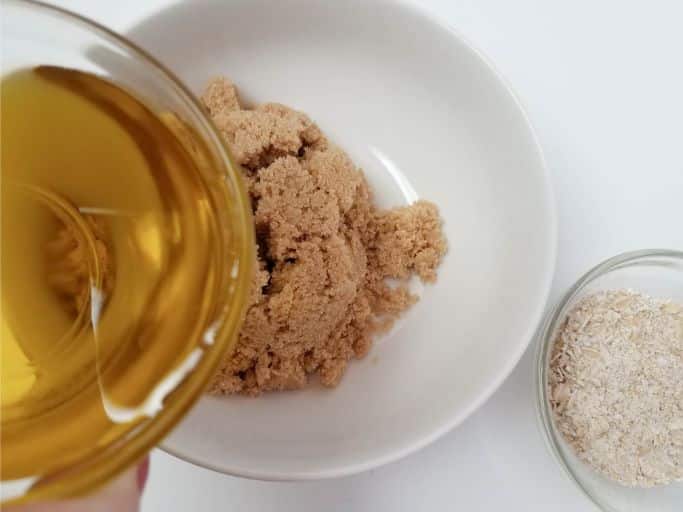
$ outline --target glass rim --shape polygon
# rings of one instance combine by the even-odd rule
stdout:
[[[534,359],[534,390],[537,425],[547,448],[564,473],[580,490],[584,496],[601,509],[607,512],[619,512],[602,502],[584,486],[574,472],[559,448],[560,441],[559,434],[554,427],[553,415],[548,398],[547,373],[547,365],[548,355],[554,343],[554,337],[558,324],[569,305],[579,292],[596,279],[614,270],[630,266],[651,258],[666,258],[680,261],[683,265],[683,251],[672,249],[642,249],[622,253],[607,259],[596,265],[579,277],[575,283],[563,294],[556,304],[548,312],[535,337],[536,345]]]
[[[158,71],[163,82],[188,106],[208,137],[207,144],[221,166],[215,170],[229,179],[229,186],[234,189],[235,220],[230,226],[235,228],[235,236],[242,242],[235,252],[238,265],[237,274],[233,280],[235,301],[221,321],[214,343],[205,350],[194,371],[173,392],[175,399],[155,417],[148,418],[129,433],[130,437],[108,458],[94,467],[62,479],[55,478],[21,495],[0,499],[0,504],[9,505],[79,496],[99,487],[139,461],[164,438],[198,400],[221,360],[224,353],[236,339],[239,327],[246,309],[246,300],[251,283],[251,273],[253,265],[254,237],[250,203],[246,189],[239,174],[239,168],[219,135],[217,128],[204,110],[196,97],[178,77],[158,60],[130,40],[95,21],[66,9],[36,0],[5,0],[4,7],[22,9],[55,19],[84,30],[94,36],[126,51],[132,58],[143,66]]]

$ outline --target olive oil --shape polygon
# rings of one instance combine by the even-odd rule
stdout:
[[[172,390],[197,361],[202,337],[214,314],[209,297],[216,292],[222,255],[217,233],[220,228],[210,184],[201,171],[205,161],[191,130],[172,113],[157,114],[120,86],[91,74],[62,68],[43,66],[10,74],[1,82],[1,215],[2,355],[1,359],[2,481],[38,481],[87,459],[103,447],[121,440],[144,419],[156,415]]]

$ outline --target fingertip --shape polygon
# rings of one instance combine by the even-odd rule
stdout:
[[[142,493],[144,490],[148,478],[150,461],[149,456],[146,456],[141,463],[137,466],[137,483],[139,492]]]

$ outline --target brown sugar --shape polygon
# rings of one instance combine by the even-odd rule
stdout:
[[[383,211],[374,207],[371,192],[362,173],[342,150],[332,144],[306,115],[279,104],[268,103],[252,109],[241,109],[235,87],[224,77],[210,83],[202,99],[216,125],[244,171],[253,208],[257,241],[257,264],[251,300],[235,351],[224,360],[211,385],[211,392],[216,394],[239,393],[257,395],[265,391],[295,389],[305,386],[312,375],[317,375],[324,386],[335,386],[343,375],[349,360],[365,356],[377,331],[388,327],[395,318],[417,300],[406,288],[405,280],[415,273],[426,281],[435,281],[437,268],[446,250],[437,207],[427,201],[420,201],[410,206]],[[388,286],[389,278],[399,280],[399,286]]]
[[[91,270],[88,265],[88,249],[82,235],[79,235],[73,225],[60,223],[54,235],[46,245],[46,278],[52,290],[56,293],[67,312],[75,316],[79,314],[88,303],[91,290]],[[83,221],[87,226],[91,236],[99,270],[102,280],[101,286],[105,296],[109,295],[113,287],[115,278],[108,231],[104,222],[91,215],[83,215]]]

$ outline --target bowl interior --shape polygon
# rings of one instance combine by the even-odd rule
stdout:
[[[365,360],[353,362],[338,389],[324,390],[314,385],[304,391],[269,395],[258,399],[205,397],[165,442],[164,448],[198,464],[234,474],[269,479],[317,478],[352,473],[388,462],[422,446],[463,420],[494,391],[519,360],[542,314],[553,273],[556,242],[554,204],[542,158],[526,118],[510,91],[484,60],[448,28],[413,7],[396,2],[353,0],[342,2],[291,0],[277,2],[236,0],[229,2],[202,1],[170,7],[136,26],[126,35],[155,55],[198,93],[211,76],[226,74],[234,80],[249,102],[277,101],[305,111],[363,168],[382,206],[401,205],[423,196],[440,206],[450,247],[436,285],[426,287],[421,302],[406,315],[398,330],[378,341]]]
[[[683,252],[655,250],[630,253],[616,257],[600,265],[586,275],[560,304],[545,329],[538,361],[540,368],[538,385],[544,388],[539,390],[541,416],[544,431],[551,450],[569,477],[602,509],[611,512],[677,512],[683,502],[683,482],[649,489],[629,488],[614,482],[595,472],[575,455],[572,449],[555,427],[552,418],[552,413],[544,390],[547,379],[548,358],[558,327],[575,304],[587,295],[601,290],[614,289],[630,289],[659,298],[667,298],[683,304]]]

